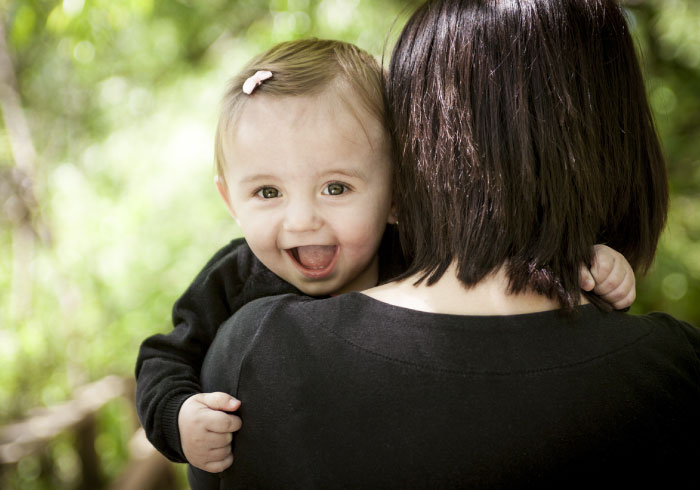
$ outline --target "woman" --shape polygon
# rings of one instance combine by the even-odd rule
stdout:
[[[651,117],[635,52],[621,8],[607,0],[438,0],[424,4],[407,23],[393,52],[387,88],[393,118],[398,170],[396,188],[402,242],[414,260],[402,279],[363,293],[352,293],[321,301],[289,296],[261,300],[241,310],[220,332],[202,371],[204,389],[230,392],[242,400],[243,429],[235,436],[235,463],[214,482],[194,471],[193,488],[360,488],[557,488],[668,483],[694,484],[693,465],[700,456],[700,334],[693,327],[661,313],[640,317],[600,311],[579,294],[576,264],[590,260],[589,243],[606,243],[623,253],[634,266],[643,269],[651,263],[665,219],[668,198],[663,160]]]

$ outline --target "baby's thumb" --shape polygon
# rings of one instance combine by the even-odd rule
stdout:
[[[584,264],[580,269],[579,274],[579,282],[581,289],[586,291],[590,291],[594,289],[595,285],[595,281],[591,272]]]
[[[230,411],[234,411],[238,409],[241,404],[239,400],[226,393],[220,392],[214,392],[210,393],[204,393],[200,400],[208,407],[213,410]]]

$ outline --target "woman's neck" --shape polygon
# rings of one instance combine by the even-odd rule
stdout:
[[[452,264],[441,278],[433,285],[427,286],[425,281],[415,287],[414,285],[419,276],[411,276],[399,282],[393,282],[364,291],[363,293],[377,300],[397,306],[426,312],[465,315],[508,315],[538,312],[559,309],[559,301],[531,292],[523,292],[516,294],[508,294],[508,280],[503,268],[488,276],[471,288],[466,288],[457,278],[456,265]],[[582,297],[582,303],[588,302]]]

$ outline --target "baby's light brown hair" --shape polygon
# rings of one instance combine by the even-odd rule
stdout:
[[[384,72],[372,55],[352,44],[340,41],[311,38],[280,43],[254,58],[231,81],[223,100],[215,138],[215,161],[217,177],[225,183],[223,142],[231,127],[242,112],[248,99],[264,94],[272,96],[291,96],[314,95],[332,87],[337,89],[338,96],[353,110],[352,103],[345,95],[349,88],[361,103],[363,109],[376,118],[383,127],[387,128],[384,88]],[[243,83],[261,69],[272,72],[272,77],[266,80],[249,95],[242,91]]]

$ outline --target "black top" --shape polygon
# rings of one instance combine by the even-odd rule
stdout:
[[[464,316],[427,313],[388,305],[356,292],[320,301],[291,295],[251,302],[221,328],[204,364],[201,380],[206,391],[227,391],[241,399],[242,430],[235,434],[234,465],[218,476],[190,468],[192,488],[323,488],[602,488],[663,483],[666,488],[697,488],[696,467],[700,457],[700,330],[664,314],[633,316],[619,312],[605,313],[591,305],[579,306],[569,318],[558,311],[509,316]]]
[[[301,294],[297,289],[277,276],[263,265],[253,254],[243,238],[232,241],[214,255],[173,307],[172,318],[174,329],[167,335],[158,334],[147,338],[141,345],[136,366],[137,389],[136,394],[137,413],[148,438],[156,448],[172,461],[187,462],[181,448],[177,419],[181,405],[189,397],[202,391],[199,380],[200,369],[205,355],[220,325],[245,304],[259,298],[288,293]],[[388,226],[381,243],[379,253],[379,282],[388,281],[404,270],[405,264],[400,250],[396,226]]]

